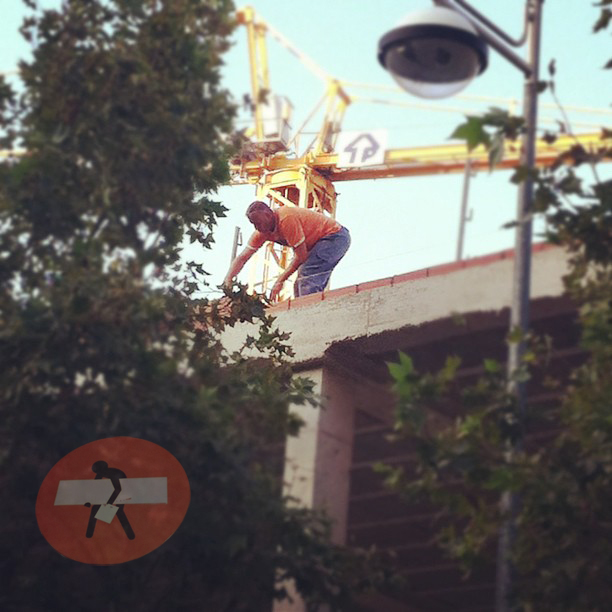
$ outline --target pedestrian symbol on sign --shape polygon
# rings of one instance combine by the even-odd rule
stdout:
[[[103,520],[109,524],[116,515],[125,533],[129,539],[134,539],[135,535],[124,510],[124,504],[113,505],[122,490],[120,479],[126,479],[125,473],[118,469],[109,467],[107,462],[103,461],[96,461],[92,467],[92,471],[96,474],[95,479],[99,479],[106,478],[110,479],[114,490],[108,500],[103,506],[97,505],[92,506],[90,502],[84,503],[87,507],[91,506],[91,510],[86,533],[87,538],[93,537],[95,527],[97,520]]]

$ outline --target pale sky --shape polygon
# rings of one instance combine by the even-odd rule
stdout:
[[[332,288],[398,274],[454,260],[456,247],[463,179],[461,175],[336,183],[339,221],[350,229],[353,241],[351,249],[332,276]],[[378,39],[408,13],[431,6],[427,0],[316,0],[305,1],[251,0],[256,12],[329,74],[343,81],[392,86],[396,85],[378,62],[376,56]],[[547,79],[547,67],[551,59],[556,59],[556,89],[576,132],[597,131],[601,126],[612,126],[610,71],[601,69],[611,55],[610,33],[591,34],[598,12],[591,0],[547,0],[544,7],[540,78]],[[521,73],[491,49],[488,68],[458,97],[428,103],[431,109],[417,108],[425,102],[405,94],[348,87],[349,95],[400,101],[409,106],[402,107],[356,101],[348,108],[343,124],[343,130],[387,129],[390,148],[446,144],[449,136],[467,113],[477,113],[491,106],[506,106],[513,100],[520,106],[523,78]],[[512,247],[514,232],[500,227],[515,216],[516,187],[508,183],[509,173],[488,174],[481,173],[471,180],[469,205],[473,212],[466,229],[464,254],[469,257]],[[292,126],[298,128],[324,92],[324,84],[272,38],[268,41],[272,92],[289,97],[294,107]],[[220,222],[213,251],[192,250],[187,257],[199,260],[212,275],[211,285],[220,283],[228,268],[235,226],[240,226],[246,241],[252,228],[243,213],[254,196],[254,187],[222,187],[217,196],[231,211]],[[28,54],[29,47],[16,33],[23,14],[21,0],[0,0],[3,9],[0,24],[0,72],[13,71],[19,58]],[[223,73],[225,85],[239,101],[250,88],[244,28],[238,28],[234,36],[236,43],[227,56]],[[521,34],[524,3],[513,0],[472,0],[472,4],[515,38]],[[551,129],[561,116],[548,93],[540,97],[541,127]],[[582,113],[573,107],[597,109],[604,112]],[[308,127],[313,132],[320,128],[320,117]],[[56,0],[38,0],[41,7],[56,4]],[[525,48],[515,51],[524,57]],[[602,174],[610,175],[609,166]]]

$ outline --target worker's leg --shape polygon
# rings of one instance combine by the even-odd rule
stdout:
[[[318,241],[310,252],[308,257],[299,269],[294,291],[296,297],[323,291],[329,280],[332,271],[347,251],[350,245],[350,234],[345,227],[336,233],[325,237]]]

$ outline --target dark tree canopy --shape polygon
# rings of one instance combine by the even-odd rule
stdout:
[[[21,31],[37,41],[32,60],[19,66],[24,89],[18,96],[5,82],[0,82],[0,133],[3,147],[19,146],[27,152],[0,164],[0,473],[4,500],[0,542],[2,582],[0,607],[12,611],[87,610],[266,610],[283,591],[274,578],[292,577],[306,600],[342,604],[352,586],[367,584],[364,558],[330,546],[323,517],[305,510],[289,509],[281,497],[278,464],[285,434],[297,431],[287,406],[312,400],[309,383],[293,377],[283,358],[290,350],[257,299],[235,291],[229,318],[216,317],[216,307],[189,297],[205,278],[201,263],[190,263],[188,278],[173,276],[184,234],[208,248],[216,220],[225,210],[213,193],[227,179],[234,108],[220,81],[221,60],[234,24],[228,0],[64,0],[61,9],[35,13],[34,2],[24,1],[34,11]],[[138,560],[118,566],[92,567],[60,557],[42,538],[33,515],[38,489],[49,469],[68,452],[93,440],[128,435],[157,443],[175,455],[187,471],[193,496],[184,524],[161,548]],[[226,352],[219,339],[223,326],[241,320],[258,321],[263,334],[250,342],[260,353],[256,359]],[[207,323],[193,332],[195,306],[207,314]]]

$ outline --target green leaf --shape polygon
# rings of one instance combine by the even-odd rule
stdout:
[[[510,331],[507,336],[507,342],[513,344],[519,343],[525,340],[525,332],[518,327],[514,326]]]
[[[484,486],[486,489],[501,492],[511,491],[516,488],[515,479],[515,474],[512,469],[503,467],[502,468],[498,468],[492,471]]]
[[[400,363],[404,368],[406,373],[413,373],[414,371],[413,361],[411,357],[399,350],[399,355]]]
[[[541,183],[535,188],[534,195],[533,207],[536,212],[546,212],[552,207],[557,207],[559,204],[559,198],[553,189],[545,184]]]
[[[403,365],[399,363],[387,363],[388,369],[393,379],[397,382],[404,381],[409,373]]]
[[[483,364],[486,372],[494,374],[500,372],[501,366],[497,360],[491,359],[484,359]]]
[[[414,373],[414,369],[412,359],[406,354],[400,351],[398,352],[399,359],[399,363],[387,363],[388,370],[395,381],[400,382],[410,377]]]
[[[523,182],[528,178],[532,177],[535,181],[539,176],[539,172],[538,169],[532,169],[525,166],[518,166],[514,171],[511,177],[511,182],[515,184],[519,184]]]
[[[485,123],[484,118],[469,116],[466,123],[459,125],[450,136],[451,139],[456,139],[465,140],[469,151],[470,151],[482,144],[486,147],[488,147],[490,143],[490,138],[484,127]]]
[[[463,438],[472,434],[476,433],[481,427],[482,423],[482,419],[480,415],[474,414],[466,417],[460,422],[458,430],[459,430],[459,437]]]
[[[451,355],[447,357],[443,368],[440,372],[440,377],[444,382],[448,382],[454,379],[457,371],[461,364],[461,358],[455,355]]]

